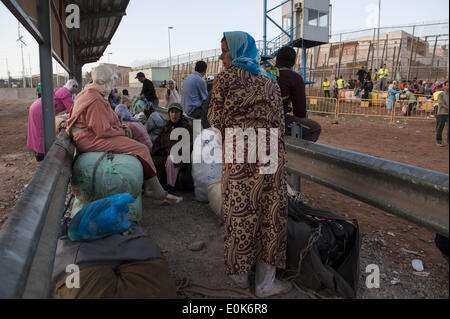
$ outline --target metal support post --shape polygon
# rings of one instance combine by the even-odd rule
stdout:
[[[306,81],[306,77],[307,59],[307,51],[304,45],[303,40],[302,42],[302,76],[305,82]]]
[[[291,27],[290,38],[290,42],[292,43],[294,39],[294,0],[291,0]]]
[[[291,136],[297,139],[302,139],[302,128],[300,124],[298,123],[293,123],[291,129]],[[295,174],[291,174],[291,181],[292,187],[295,191],[300,192],[301,192],[301,178],[300,176]]]
[[[410,80],[411,70],[411,65],[413,57],[414,48],[415,34],[415,24],[413,27],[413,31],[411,45],[411,49],[409,61],[408,68],[407,82],[408,81]],[[407,49],[409,49],[408,47],[407,45]]]
[[[40,69],[42,93],[42,108],[43,128],[44,134],[45,154],[49,151],[56,137],[55,130],[55,111],[54,106],[53,83],[52,51],[51,15],[51,0],[39,0],[38,3],[39,27],[39,31],[44,39],[43,43],[39,43],[40,65]]]

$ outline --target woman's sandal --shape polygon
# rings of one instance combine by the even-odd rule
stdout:
[[[166,193],[165,197],[161,198],[155,198],[152,191],[145,191],[144,193],[145,197],[149,197],[149,198],[153,199],[153,203],[156,205],[163,206],[175,205],[181,203],[183,200],[183,198],[172,195],[166,192]]]

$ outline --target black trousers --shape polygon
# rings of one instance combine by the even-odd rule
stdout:
[[[315,142],[319,139],[322,129],[319,123],[310,119],[306,118],[301,118],[290,115],[285,115],[286,123],[285,130],[285,134],[291,136],[291,130],[290,126],[294,123],[299,123],[302,127],[302,139],[308,141]]]
[[[324,96],[330,98],[330,91],[328,90],[324,90]]]
[[[437,115],[436,120],[436,139],[438,143],[442,143],[442,136],[445,125],[447,124],[447,144],[450,144],[449,141],[449,115]]]
[[[191,117],[195,119],[201,119],[203,116],[203,110],[201,106],[199,107],[198,107],[190,114],[188,115]]]

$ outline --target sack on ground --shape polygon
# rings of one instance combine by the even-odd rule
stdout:
[[[130,155],[92,152],[79,155],[74,162],[71,185],[75,198],[71,213],[72,218],[87,204],[97,200],[118,194],[128,193],[135,199],[134,203],[129,204],[130,210],[128,214],[129,218],[140,221],[142,214],[142,196],[143,174],[142,163],[135,157]]]
[[[208,195],[209,205],[214,214],[221,219],[222,219],[223,215],[222,210],[222,183],[221,179],[215,179],[217,180],[212,180],[208,185],[207,189]]]
[[[355,298],[358,288],[360,240],[359,228],[356,220],[345,218],[333,213],[314,209],[300,202],[289,198],[289,206],[287,252],[287,274],[292,275],[297,275],[296,282],[301,286],[317,291],[323,288],[327,288],[334,294],[347,298]],[[313,242],[312,246],[307,244]],[[302,253],[302,260],[299,259]]]
[[[195,200],[202,202],[208,202],[208,195],[207,188],[210,181],[221,178],[222,174],[222,151],[221,142],[215,134],[213,130],[208,129],[203,131],[195,140],[192,155],[192,176],[194,181],[195,191]]]
[[[91,241],[107,237],[116,233],[121,233],[127,230],[131,225],[126,216],[129,210],[128,204],[134,202],[134,198],[128,194],[119,194],[95,201],[84,206],[82,210],[72,219],[68,231],[68,236],[73,241]]]
[[[52,278],[55,289],[55,297],[62,299],[157,299],[162,298],[167,299],[176,298],[176,292],[175,281],[170,275],[169,267],[167,261],[163,259],[160,249],[156,243],[146,235],[144,231],[136,222],[132,222],[126,233],[120,234],[114,234],[108,237],[88,242],[75,242],[70,240],[63,230],[62,237],[58,240]],[[73,273],[67,272],[66,265],[77,265],[79,269],[79,288],[66,287],[66,282],[69,276],[73,277]],[[74,280],[69,280],[70,284],[74,284]]]

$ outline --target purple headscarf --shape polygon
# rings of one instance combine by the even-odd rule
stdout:
[[[115,112],[117,115],[122,124],[125,125],[127,121],[128,122],[139,122],[139,120],[133,117],[129,111],[127,106],[123,104],[116,105]]]

